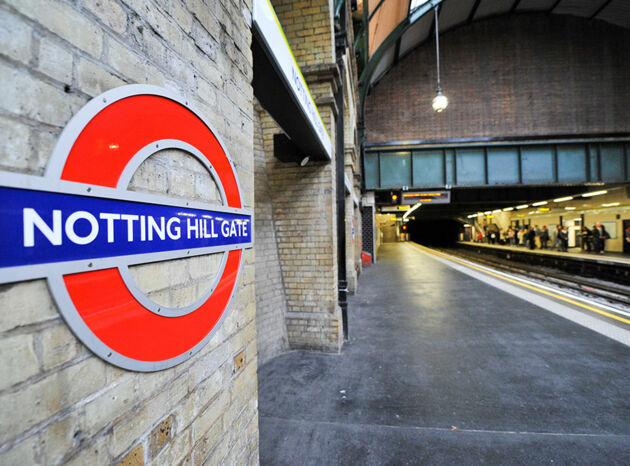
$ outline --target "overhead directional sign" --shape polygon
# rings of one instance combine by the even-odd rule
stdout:
[[[287,131],[295,130],[294,125],[298,119],[297,111],[302,114],[314,134],[321,152],[328,161],[332,158],[332,143],[306,82],[296,61],[273,8],[269,0],[254,0],[252,6],[252,16],[254,31],[264,44],[265,52],[272,60],[273,66],[283,84],[290,92],[292,100],[296,102],[295,110],[285,124]],[[266,102],[269,107],[275,107],[278,96],[272,94],[271,89],[264,89],[258,97]],[[266,76],[255,76],[255,79],[264,84]],[[283,116],[273,116],[277,120]],[[296,144],[304,142],[297,139]],[[271,72],[265,69],[265,73]],[[258,88],[256,92],[261,92]]]
[[[210,124],[181,98],[167,90],[151,86],[129,85],[106,92],[89,102],[65,127],[53,152],[44,178],[0,171],[0,284],[45,277],[65,320],[80,340],[101,358],[123,368],[141,371],[161,370],[182,362],[203,347],[218,328],[226,313],[240,273],[243,249],[253,246],[252,212],[243,208],[236,170]],[[172,308],[157,304],[137,286],[129,270],[130,265],[201,255],[211,253],[224,253],[215,279],[194,303],[183,308]],[[218,205],[132,191],[127,188],[135,172],[148,157],[165,149],[178,149],[197,159],[206,169],[218,188],[221,200]]]
[[[434,190],[432,191],[411,191],[403,192],[402,195],[401,203],[405,205],[412,205],[417,203],[438,204],[446,204],[450,203],[450,190]]]

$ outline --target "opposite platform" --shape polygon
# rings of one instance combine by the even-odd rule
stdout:
[[[458,243],[467,246],[471,246],[484,248],[508,250],[520,253],[537,254],[575,258],[581,260],[598,262],[603,263],[618,263],[627,265],[630,264],[630,255],[617,252],[610,252],[606,251],[603,255],[584,251],[579,248],[569,248],[569,252],[563,252],[547,249],[535,249],[531,250],[522,246],[514,246],[495,244],[482,243],[476,242],[462,241]]]
[[[340,355],[294,352],[280,356],[259,368],[260,451],[262,464],[466,464],[563,463],[626,464],[630,448],[630,348],[622,344],[463,273],[408,244],[383,244],[377,264],[363,271],[358,294],[350,298],[350,340]]]

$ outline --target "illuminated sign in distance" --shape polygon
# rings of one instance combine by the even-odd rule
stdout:
[[[449,190],[435,190],[431,191],[411,191],[402,193],[402,198],[401,203],[404,205],[413,205],[419,202],[423,204],[447,204],[451,202]]]

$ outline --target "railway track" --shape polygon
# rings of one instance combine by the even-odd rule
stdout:
[[[584,277],[547,267],[536,266],[474,252],[467,249],[458,248],[456,249],[438,249],[443,253],[452,255],[482,265],[543,282],[582,293],[591,296],[606,300],[614,304],[621,304],[630,308],[630,287],[621,284],[609,282],[589,277]]]

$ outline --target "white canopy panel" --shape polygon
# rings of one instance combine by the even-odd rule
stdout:
[[[475,4],[475,0],[449,0],[451,1],[444,2],[440,10],[439,16],[440,32],[445,31],[453,27],[466,21],[469,17]]]
[[[405,34],[401,38],[399,54],[400,57],[404,56],[408,52],[415,48],[420,43],[424,42],[428,37],[431,32],[433,21],[433,17],[430,15],[425,15],[415,22]]]

